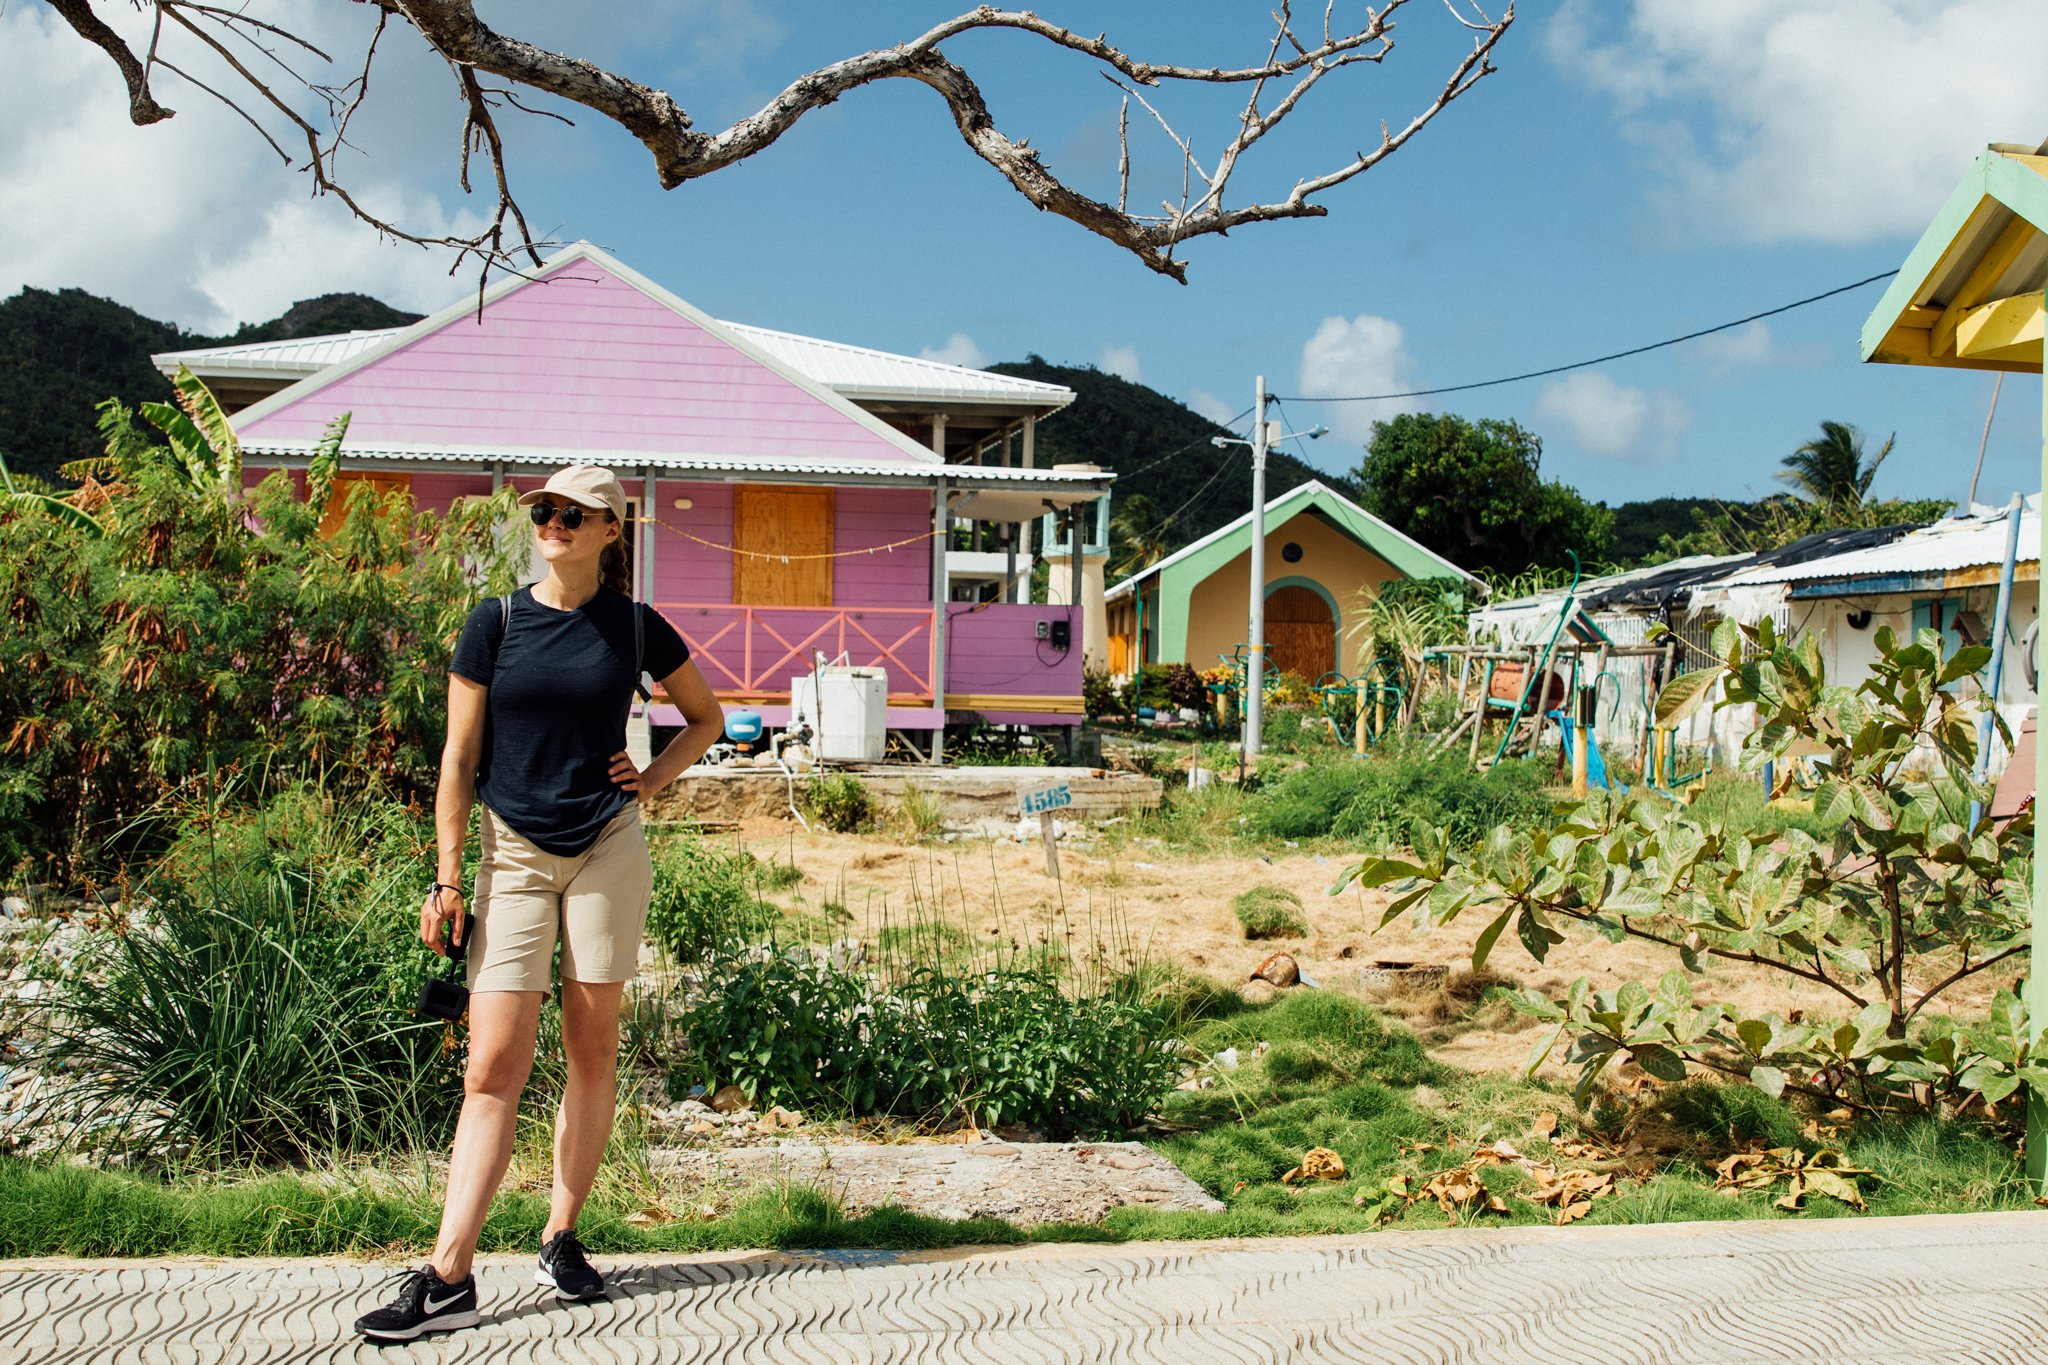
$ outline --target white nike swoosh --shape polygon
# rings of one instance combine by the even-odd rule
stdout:
[[[428,1313],[436,1313],[461,1299],[463,1295],[459,1292],[445,1299],[437,1301],[430,1296],[425,1298],[423,1302],[423,1310]]]

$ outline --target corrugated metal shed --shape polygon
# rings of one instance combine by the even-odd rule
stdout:
[[[1876,578],[1935,576],[1973,569],[1998,569],[2003,565],[2008,535],[2006,511],[1947,519],[1884,543],[1789,563],[1777,563],[1741,570],[1722,581],[1725,587],[1772,583],[1799,583]],[[2038,564],[2041,529],[2037,494],[2022,515],[2018,561]]]

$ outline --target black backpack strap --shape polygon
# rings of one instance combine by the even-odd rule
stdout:
[[[635,644],[634,683],[636,692],[644,704],[652,702],[652,693],[647,684],[644,667],[645,625],[644,613],[647,608],[644,603],[634,602],[633,609]]]
[[[512,613],[512,594],[505,594],[498,599],[501,607],[501,640],[503,632],[508,632]]]

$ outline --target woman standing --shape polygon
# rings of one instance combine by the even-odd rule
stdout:
[[[473,802],[483,801],[473,940],[467,945],[470,1051],[439,1236],[430,1263],[408,1274],[394,1302],[357,1320],[356,1329],[371,1340],[399,1341],[479,1323],[472,1257],[485,1215],[510,1161],[518,1100],[534,1058],[538,1020],[560,944],[562,1028],[568,1079],[557,1118],[552,1199],[536,1279],[566,1301],[598,1297],[605,1288],[573,1232],[611,1131],[617,1093],[618,1023],[624,986],[635,975],[653,877],[638,806],[703,755],[721,732],[721,710],[678,633],[653,609],[632,600],[623,544],[625,496],[616,476],[601,467],[576,464],[523,497],[548,574],[528,589],[478,605],[463,628],[451,666],[448,730],[437,797],[438,872],[421,915],[421,939],[442,954],[461,941],[465,896],[459,883]],[[636,658],[680,709],[688,727],[643,772],[625,752],[625,726],[640,672]]]

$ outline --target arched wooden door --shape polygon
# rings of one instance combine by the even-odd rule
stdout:
[[[1320,594],[1305,586],[1288,585],[1269,592],[1265,606],[1266,617],[1265,630],[1271,667],[1279,671],[1293,673],[1312,683],[1336,667],[1336,624],[1330,606]]]

